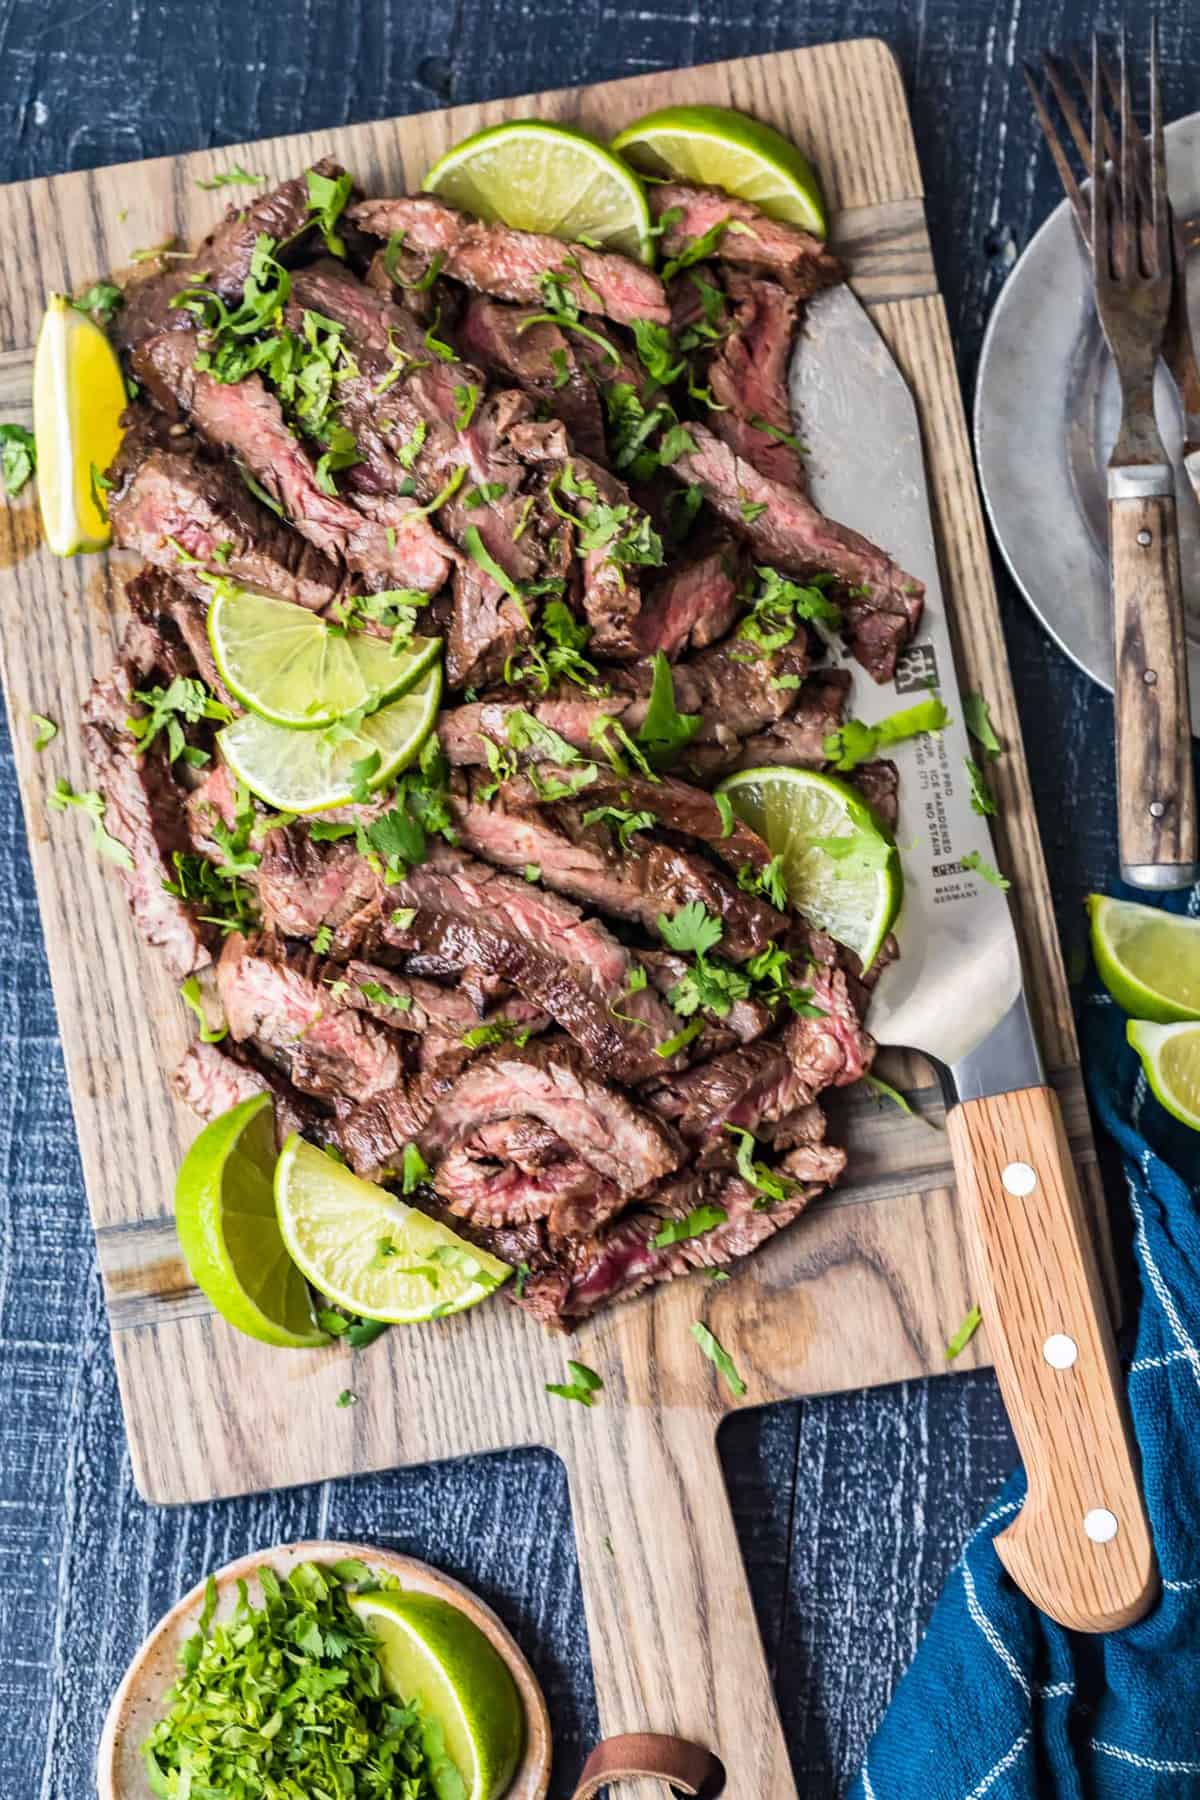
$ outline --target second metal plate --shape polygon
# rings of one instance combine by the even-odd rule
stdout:
[[[1119,422],[1119,397],[1113,367],[1093,308],[1088,268],[1070,207],[1065,199],[1032,239],[1002,288],[986,332],[977,383],[974,426],[980,478],[992,527],[1010,569],[1030,606],[1062,649],[1098,683],[1112,690],[1113,654],[1107,544],[1106,464]],[[1193,732],[1200,736],[1200,509],[1179,463],[1183,427],[1173,383],[1161,367],[1155,393],[1158,418],[1169,455],[1176,464],[1181,558],[1186,611]],[[1192,222],[1200,217],[1200,118],[1199,113],[1166,127],[1168,176],[1173,205],[1190,242]],[[1193,327],[1199,274],[1193,270]]]

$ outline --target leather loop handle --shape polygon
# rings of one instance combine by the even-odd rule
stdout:
[[[628,1779],[660,1779],[685,1795],[696,1796],[698,1800],[713,1800],[725,1789],[725,1768],[711,1752],[699,1745],[676,1736],[652,1733],[629,1733],[606,1738],[593,1749],[586,1762],[572,1800],[591,1800],[603,1787]]]

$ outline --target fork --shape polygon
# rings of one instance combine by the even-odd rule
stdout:
[[[1153,402],[1153,375],[1168,332],[1176,273],[1166,178],[1157,22],[1151,27],[1149,140],[1143,138],[1133,120],[1126,44],[1122,36],[1117,94],[1118,129],[1112,134],[1106,114],[1106,78],[1097,37],[1093,37],[1090,91],[1091,139],[1085,162],[1092,172],[1090,203],[1080,192],[1039,95],[1035,99],[1038,115],[1091,250],[1097,311],[1118,374],[1122,403],[1121,427],[1108,466],[1111,589],[1113,604],[1118,826],[1121,873],[1130,884],[1159,891],[1189,886],[1198,878],[1197,837],[1185,634],[1173,474],[1157,427]],[[1070,98],[1052,82],[1075,143],[1087,140]]]
[[[1175,383],[1184,416],[1183,468],[1200,503],[1200,371],[1191,330],[1188,300],[1188,247],[1168,201],[1174,268],[1174,279],[1162,355]],[[1090,251],[1091,231],[1090,205],[1082,193],[1066,151],[1029,64],[1023,70],[1037,118],[1067,198],[1071,202],[1085,247]],[[1057,104],[1087,178],[1092,174],[1092,143],[1057,58],[1047,52],[1042,55],[1042,74]],[[1115,106],[1120,106],[1120,89],[1107,58],[1101,57],[1101,72],[1108,97]],[[1106,115],[1102,118],[1106,155],[1115,164],[1119,160],[1114,137]],[[1090,92],[1090,76],[1074,54],[1069,63],[1083,93]]]

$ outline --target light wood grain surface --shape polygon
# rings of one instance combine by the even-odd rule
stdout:
[[[168,980],[137,943],[118,885],[86,855],[78,819],[47,821],[44,798],[58,776],[85,777],[76,713],[92,673],[106,663],[122,618],[116,562],[56,563],[38,549],[30,506],[9,510],[0,544],[0,649],[89,1196],[103,1248],[119,1377],[137,1480],[149,1499],[193,1499],[514,1443],[545,1442],[564,1456],[577,1498],[592,1477],[596,1417],[545,1398],[543,1381],[559,1376],[566,1350],[502,1306],[442,1324],[436,1334],[393,1334],[354,1367],[358,1406],[333,1409],[347,1372],[342,1352],[279,1355],[239,1341],[190,1294],[165,1228],[177,1157],[195,1126],[170,1103],[162,1074],[182,1049],[187,1029]],[[1018,918],[1044,1050],[1075,1100],[1077,1146],[1091,1181],[1087,1123],[1078,1104],[1075,1043],[976,497],[944,309],[934,289],[918,171],[897,70],[883,45],[868,40],[471,108],[0,189],[0,223],[36,250],[9,274],[0,321],[0,393],[25,401],[29,351],[48,288],[77,288],[166,236],[194,239],[213,221],[220,201],[193,184],[236,158],[274,178],[330,151],[375,192],[412,185],[445,146],[479,125],[527,113],[574,119],[602,134],[667,97],[728,102],[764,116],[798,139],[820,165],[859,289],[913,388],[922,421],[946,588],[957,617],[965,685],[985,692],[1009,753],[997,767],[1002,862],[1015,875]],[[624,1594],[643,1639],[711,1656],[727,1617],[751,1616],[718,1496],[693,1492],[686,1456],[670,1451],[672,1430],[713,1429],[731,1404],[686,1331],[699,1313],[733,1352],[749,1387],[743,1405],[944,1370],[944,1342],[974,1299],[945,1153],[920,1148],[908,1126],[875,1142],[877,1192],[821,1207],[720,1289],[684,1282],[596,1321],[581,1334],[579,1353],[604,1375],[619,1469],[632,1431],[661,1431],[663,1480],[639,1526],[667,1543],[693,1578]],[[692,1707],[669,1655],[637,1698],[609,1655],[596,1663],[603,1728],[677,1727]],[[592,1637],[620,1635],[620,1610],[604,1590],[596,1514],[575,1501]],[[773,1714],[764,1667],[751,1656],[706,1735]],[[732,1793],[791,1796],[786,1766],[764,1743],[761,1787],[738,1775]],[[63,735],[40,759],[28,751],[31,711],[61,718]],[[984,1348],[977,1339],[959,1363],[978,1366]]]

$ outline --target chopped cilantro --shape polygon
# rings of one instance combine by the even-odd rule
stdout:
[[[110,323],[115,313],[125,302],[124,290],[110,282],[96,282],[77,298],[71,299],[70,303],[74,309],[92,317],[103,326]]]
[[[634,319],[631,324],[638,356],[652,381],[661,386],[668,386],[676,380],[683,371],[684,364],[670,330],[667,326],[645,319]]]
[[[231,168],[210,178],[195,178],[195,184],[198,188],[209,191],[232,185],[262,185],[267,178],[263,175],[249,172],[235,163]]]
[[[552,1395],[590,1407],[595,1404],[595,1396],[604,1386],[602,1379],[590,1368],[576,1361],[568,1360],[567,1368],[572,1380],[568,1383],[547,1383],[544,1390]]]
[[[470,525],[464,533],[464,546],[472,559],[514,603],[526,624],[531,623],[521,590],[513,579],[495,560],[485,546],[479,531],[475,525]]]
[[[849,719],[836,731],[825,736],[822,753],[840,771],[849,771],[878,754],[885,747],[926,733],[939,731],[949,723],[949,715],[939,695],[932,695],[915,705],[892,714],[872,726],[856,719]]]
[[[818,574],[804,584],[794,583],[770,567],[755,567],[755,580],[743,597],[748,603],[748,610],[740,622],[736,636],[754,644],[767,655],[792,643],[799,634],[803,621],[820,621],[836,628],[841,622],[841,610],[824,592],[833,577]]]
[[[409,1012],[414,1004],[411,996],[391,989],[378,982],[368,981],[359,984],[359,992],[368,1003],[401,1012]]]
[[[968,780],[972,810],[983,816],[994,816],[997,812],[996,802],[987,785],[981,769],[973,758],[967,757],[964,762]]]
[[[703,1027],[701,1018],[694,1018],[688,1025],[672,1037],[654,1046],[654,1054],[665,1060],[672,1058],[696,1038]]]
[[[508,1020],[496,1019],[480,1025],[464,1033],[460,1041],[464,1047],[473,1050],[511,1042],[516,1048],[523,1048],[529,1040],[532,1031],[527,1027],[518,1027]]]
[[[36,446],[33,432],[18,424],[0,424],[0,472],[7,495],[11,498],[17,497],[34,473],[36,466]]]
[[[223,1023],[217,1028],[210,1026],[207,1013],[203,1003],[199,981],[194,975],[187,978],[179,988],[180,997],[197,1018],[199,1029],[199,1037],[202,1042],[212,1044],[221,1042],[227,1036],[228,1026]]]
[[[418,1146],[411,1142],[404,1146],[402,1161],[402,1191],[404,1195],[410,1194],[420,1185],[429,1180],[431,1172]]]
[[[994,757],[1002,754],[1002,746],[993,726],[988,703],[984,697],[976,693],[967,693],[962,698],[964,722],[967,730],[976,740],[987,755]]]
[[[208,753],[188,745],[184,733],[184,725],[210,720],[226,723],[233,717],[230,709],[214,697],[205,683],[198,678],[176,676],[165,690],[160,685],[147,690],[135,690],[133,697],[147,708],[146,713],[126,718],[126,726],[136,743],[138,756],[144,755],[161,732],[166,732],[168,762],[173,763],[181,758],[192,766],[200,766],[209,760]]]
[[[120,868],[132,870],[134,866],[133,857],[125,846],[109,834],[104,825],[106,803],[103,796],[95,790],[76,792],[65,778],[60,778],[54,790],[48,797],[48,803],[52,810],[62,812],[71,807],[78,807],[92,820],[94,845],[97,852]]]
[[[541,879],[541,866],[533,863],[527,863],[524,867],[523,873],[525,881],[531,884],[535,884]]]
[[[654,1248],[661,1248],[701,1236],[725,1222],[728,1216],[725,1208],[718,1204],[704,1204],[689,1212],[684,1218],[668,1221],[651,1240]]]
[[[660,650],[654,654],[652,682],[645,718],[636,736],[651,760],[659,763],[671,760],[687,745],[701,728],[703,721],[701,714],[680,714],[675,705],[673,676],[671,666],[665,654]]]
[[[874,1093],[894,1104],[901,1112],[910,1117],[915,1117],[914,1109],[904,1094],[877,1075],[869,1072],[863,1075],[862,1080]]]
[[[721,819],[721,838],[726,839],[733,834],[734,827],[734,816],[732,804],[727,794],[720,792],[715,792],[712,797]]]
[[[731,217],[717,222],[699,237],[686,241],[674,258],[667,261],[662,267],[661,276],[664,283],[668,283],[681,271],[710,258],[716,251],[721,240],[727,232],[753,235],[750,227],[744,223]]]
[[[471,382],[455,386],[453,391],[454,407],[454,423],[456,428],[460,433],[466,431],[470,424],[480,397],[480,388]]]
[[[315,169],[308,169],[305,176],[308,196],[308,210],[314,217],[326,246],[332,255],[344,260],[346,252],[344,240],[337,234],[335,227],[352,191],[353,179],[347,171],[335,178],[327,177]]]
[[[637,811],[614,805],[601,805],[584,812],[582,822],[585,827],[595,824],[602,824],[614,832],[622,849],[627,851],[634,836],[639,832],[651,829],[656,822],[656,815],[648,810]]]
[[[977,873],[986,882],[1002,892],[1007,892],[1011,886],[1010,881],[980,855],[979,851],[970,851],[961,858],[961,865],[963,869]]]
[[[332,944],[333,928],[327,923],[323,923],[317,928],[312,940],[313,949],[316,954],[323,956],[327,954]]]
[[[765,1163],[755,1158],[754,1153],[758,1146],[753,1134],[743,1128],[727,1123],[724,1129],[739,1140],[735,1159],[738,1172],[747,1185],[754,1189],[761,1197],[756,1206],[765,1206],[785,1200],[795,1192],[797,1184],[789,1178],[779,1174]]]
[[[58,734],[59,728],[55,722],[46,716],[38,713],[31,713],[31,721],[34,727],[33,748],[38,752],[44,750],[54,739]]]
[[[744,1397],[747,1389],[729,1354],[710,1330],[701,1321],[694,1321],[690,1329],[692,1336],[705,1356],[712,1362],[725,1381],[731,1394],[736,1398]]]
[[[740,500],[739,509],[743,521],[747,524],[751,524],[758,520],[768,509],[767,502],[756,503],[746,500]]]
[[[982,1322],[982,1314],[978,1305],[973,1305],[946,1345],[945,1359],[950,1362],[957,1357],[972,1339]]]
[[[350,1407],[358,1403],[358,1395],[351,1390],[347,1389],[343,1389],[340,1393],[337,1399],[336,1404],[338,1408],[343,1409]]]

